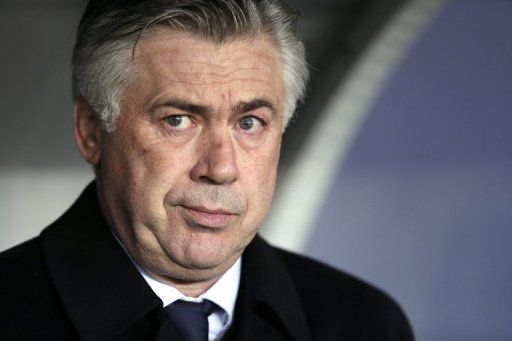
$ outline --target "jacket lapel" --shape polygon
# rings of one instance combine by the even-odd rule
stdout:
[[[234,316],[234,330],[231,334],[237,340],[292,340],[305,341],[310,340],[305,317],[295,286],[285,265],[275,249],[270,246],[257,235],[243,254],[241,284]]]
[[[60,218],[41,233],[41,245],[51,278],[64,307],[82,339],[87,340],[111,339],[133,325],[139,323],[150,312],[162,305],[161,300],[153,293],[111,233],[99,209],[93,182],[86,189],[72,207]]]

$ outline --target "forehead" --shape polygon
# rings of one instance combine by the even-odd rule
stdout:
[[[183,58],[187,61],[209,64],[219,66],[228,66],[235,62],[246,62],[243,64],[249,64],[257,60],[269,64],[278,63],[278,53],[270,38],[265,35],[229,39],[224,42],[216,42],[190,33],[177,31],[170,29],[161,28],[153,31],[147,36],[143,38],[137,47],[135,55],[138,62],[146,62],[152,60],[166,61],[173,62]]]
[[[251,93],[274,97],[275,101],[282,102],[283,84],[278,51],[266,36],[262,35],[257,37],[231,40],[220,44],[189,34],[163,29],[152,33],[141,41],[135,52],[135,67],[140,82],[145,84],[148,91],[159,92],[167,92],[172,91],[194,97],[204,97],[205,93],[210,95],[224,91],[233,92],[247,96]]]

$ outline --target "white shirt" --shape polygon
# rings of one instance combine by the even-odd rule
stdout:
[[[241,257],[222,276],[217,282],[204,293],[197,297],[187,297],[175,288],[167,284],[162,283],[152,278],[148,275],[134,262],[137,268],[153,291],[162,301],[164,307],[180,299],[195,302],[200,302],[207,299],[213,302],[223,309],[218,309],[208,317],[209,329],[209,341],[220,340],[232,322],[236,299],[239,287],[241,271]]]

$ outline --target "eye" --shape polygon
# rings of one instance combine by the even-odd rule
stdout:
[[[262,121],[257,118],[253,116],[245,116],[238,121],[238,125],[242,130],[247,131],[253,131],[257,129],[259,125],[262,125]]]
[[[188,128],[191,124],[191,119],[189,116],[185,115],[172,115],[164,118],[165,122],[172,127],[178,129],[184,129]]]

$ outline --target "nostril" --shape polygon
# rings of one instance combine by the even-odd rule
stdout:
[[[215,185],[222,184],[222,182],[219,182],[208,176],[200,176],[199,178],[201,182],[203,182],[207,184]]]

